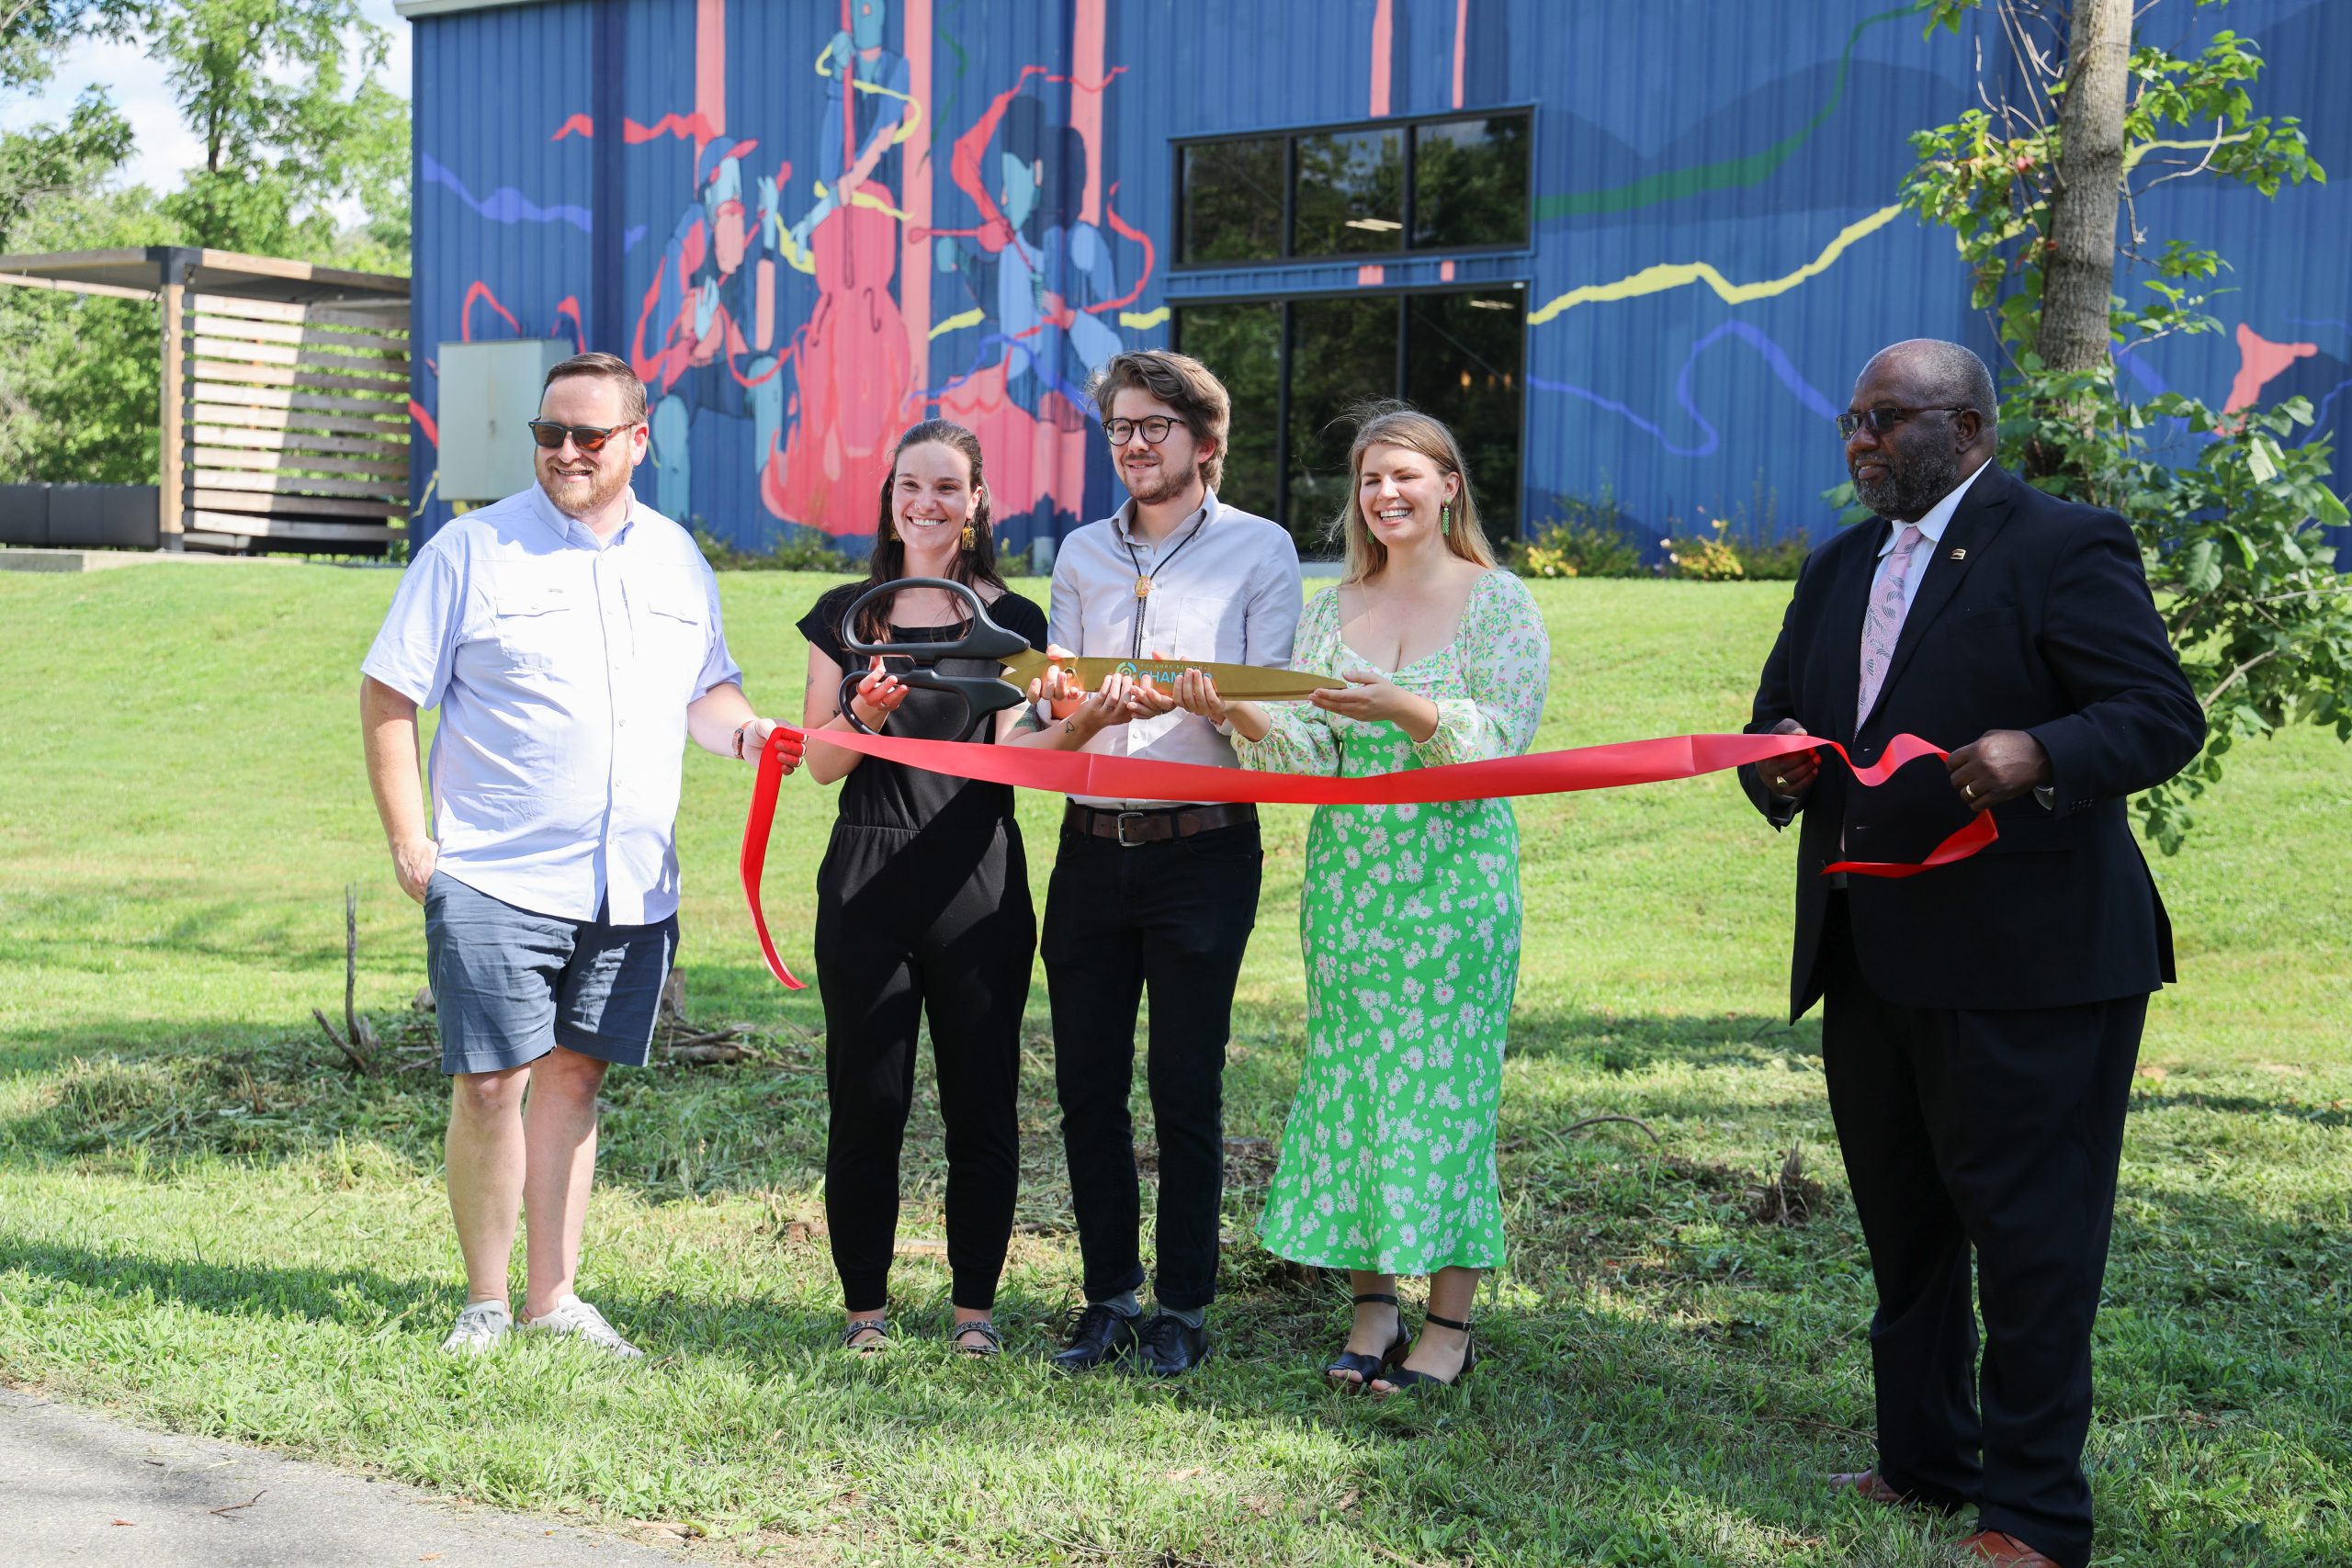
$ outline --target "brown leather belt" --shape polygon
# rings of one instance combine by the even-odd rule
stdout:
[[[1258,813],[1253,804],[1215,804],[1142,810],[1116,810],[1091,807],[1073,802],[1067,805],[1063,827],[1090,837],[1114,840],[1125,848],[1189,837],[1204,831],[1257,822]]]

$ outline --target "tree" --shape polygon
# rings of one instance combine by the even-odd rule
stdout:
[[[76,101],[64,125],[37,124],[23,131],[0,133],[0,254],[16,250],[15,235],[29,212],[45,202],[68,194],[90,191],[119,167],[130,151],[133,137],[129,122],[116,110],[102,89],[91,89]]]
[[[408,143],[406,102],[377,80],[390,48],[384,30],[366,21],[356,0],[154,0],[144,22],[153,57],[163,64],[183,118],[204,142],[205,161],[162,205],[195,244],[280,255],[406,268]],[[356,243],[370,254],[355,257],[338,231],[334,208],[344,201],[358,203],[374,220]]]
[[[2000,430],[2002,460],[2050,491],[2120,511],[2136,527],[2153,589],[2210,723],[2207,749],[2179,777],[2140,798],[2147,832],[2167,853],[2177,850],[2193,823],[2190,803],[2217,779],[2234,742],[2307,719],[2352,740],[2352,592],[2318,530],[2352,520],[2330,484],[2331,444],[2290,436],[2313,423],[2307,400],[2226,414],[2176,392],[2136,405],[2120,395],[2111,348],[2221,330],[2199,292],[2224,269],[2220,254],[2171,241],[2156,251],[2139,219],[2138,198],[2169,179],[2230,178],[2274,197],[2286,184],[2325,180],[2296,120],[2255,115],[2250,88],[2264,66],[2256,43],[2224,28],[2191,56],[2127,37],[2130,0],[1989,0],[2013,71],[1981,70],[1984,107],[1911,138],[1918,160],[1902,197],[1921,217],[1950,228],[1972,272],[1973,305],[1989,310],[2009,365]],[[1988,0],[1928,0],[1929,31],[1959,24]],[[2144,304],[2112,293],[2117,256],[2146,270]]]

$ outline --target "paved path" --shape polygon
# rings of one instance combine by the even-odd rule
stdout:
[[[481,1506],[460,1506],[402,1485],[356,1477],[307,1462],[213,1440],[154,1433],[0,1388],[0,1560],[14,1568],[336,1568],[432,1562],[438,1568],[677,1568],[685,1559],[607,1535]]]

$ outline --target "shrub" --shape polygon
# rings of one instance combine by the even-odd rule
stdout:
[[[1743,580],[1747,575],[1738,551],[1729,539],[1729,522],[1719,518],[1713,522],[1710,534],[1663,538],[1660,542],[1667,554],[1658,570],[1661,575],[1691,581],[1724,581]]]
[[[691,531],[705,558],[714,570],[788,570],[849,573],[862,569],[864,562],[833,549],[830,537],[811,529],[798,528],[766,552],[747,552],[717,538],[697,523]]]
[[[1521,576],[1543,578],[1629,578],[1645,574],[1641,549],[1628,535],[1611,491],[1605,483],[1598,499],[1555,494],[1553,499],[1554,516],[1532,528],[1528,541],[1507,551],[1506,563]]]

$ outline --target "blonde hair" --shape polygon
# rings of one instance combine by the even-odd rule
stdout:
[[[1457,441],[1446,424],[1402,401],[1390,400],[1361,404],[1349,414],[1358,426],[1349,455],[1349,480],[1342,508],[1331,527],[1344,547],[1343,581],[1357,582],[1378,574],[1387,564],[1388,552],[1363,518],[1360,471],[1364,453],[1373,445],[1394,445],[1419,454],[1458,480],[1458,491],[1450,503],[1453,520],[1444,539],[1454,555],[1492,570],[1498,563],[1480,525],[1471,482]]]
[[[1211,443],[1214,449],[1201,457],[1198,464],[1206,488],[1216,490],[1220,485],[1231,414],[1231,398],[1221,381],[1199,359],[1167,350],[1134,350],[1114,355],[1091,378],[1087,389],[1104,423],[1113,418],[1113,403],[1119,390],[1140,389],[1175,411],[1197,442]]]

